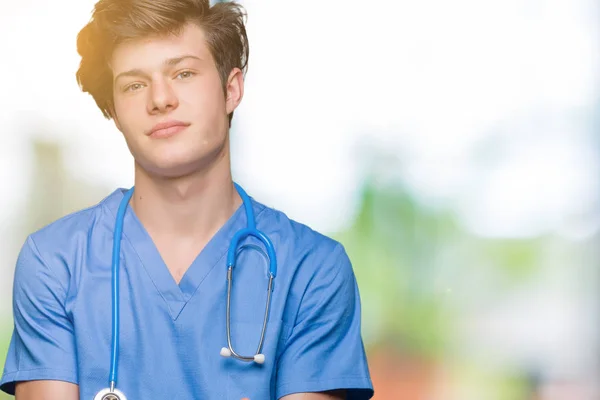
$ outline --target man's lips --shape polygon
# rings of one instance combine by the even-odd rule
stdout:
[[[146,134],[149,136],[155,138],[162,138],[171,136],[183,130],[191,124],[175,120],[158,123]]]

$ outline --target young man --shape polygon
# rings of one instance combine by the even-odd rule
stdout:
[[[232,114],[243,98],[248,48],[242,7],[231,2],[210,7],[207,0],[99,0],[89,24],[80,31],[77,45],[82,58],[77,77],[83,90],[90,93],[105,116],[114,120],[135,159],[135,186],[130,190],[118,189],[96,205],[63,218],[28,236],[17,261],[14,286],[14,331],[0,387],[20,400],[131,399],[164,398],[180,400],[205,399],[369,399],[373,393],[360,331],[360,298],[351,265],[343,246],[249,197],[231,180],[229,130]],[[236,262],[232,282],[228,268],[232,240]],[[260,230],[262,234],[235,236],[246,228]],[[266,326],[262,323],[267,303],[269,308]],[[246,360],[234,357],[238,354],[249,356]]]

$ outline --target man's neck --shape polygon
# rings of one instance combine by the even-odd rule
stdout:
[[[141,222],[153,237],[168,237],[178,239],[188,238],[203,241],[209,240],[232,215],[242,202],[233,184],[228,157],[220,159],[219,165],[214,165],[209,172],[202,171],[183,177],[175,179],[158,178],[149,174],[136,164],[135,175],[135,189],[131,202],[131,206]]]

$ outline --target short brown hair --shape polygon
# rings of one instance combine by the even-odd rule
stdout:
[[[233,2],[217,3],[211,7],[208,0],[99,0],[96,4],[90,21],[77,35],[77,51],[82,57],[76,76],[80,88],[91,95],[106,118],[110,120],[113,109],[113,74],[109,64],[113,51],[117,45],[126,41],[152,36],[174,34],[180,33],[186,23],[194,23],[202,28],[206,36],[207,44],[213,57],[224,88],[231,70],[238,67],[245,75],[247,68],[249,49],[245,25],[246,12],[242,6]],[[233,115],[229,115],[230,122]]]

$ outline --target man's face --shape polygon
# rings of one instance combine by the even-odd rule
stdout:
[[[130,150],[137,163],[147,172],[164,177],[175,177],[191,173],[209,165],[223,153],[228,135],[228,116],[240,102],[243,92],[242,72],[235,68],[226,83],[226,93],[201,28],[193,24],[187,24],[178,36],[152,37],[119,44],[113,53],[111,63],[113,73],[114,119],[118,128],[123,134]],[[180,123],[181,125],[152,132],[158,123]]]

